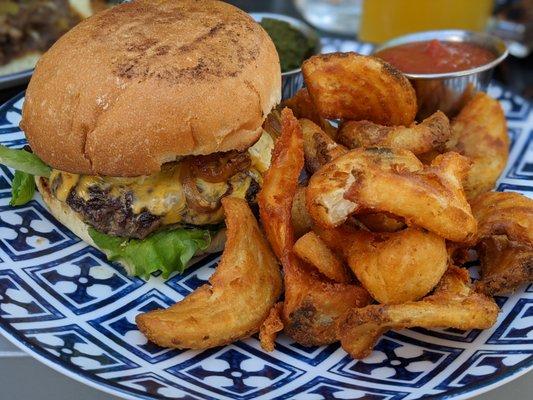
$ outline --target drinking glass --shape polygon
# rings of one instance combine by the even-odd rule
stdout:
[[[493,6],[493,0],[363,0],[361,22],[359,37],[362,41],[378,43],[412,32],[446,29],[461,29],[475,31],[485,31]]]
[[[361,11],[362,0],[294,0],[294,4],[298,10],[308,22],[317,28],[330,32],[354,36],[358,30]]]

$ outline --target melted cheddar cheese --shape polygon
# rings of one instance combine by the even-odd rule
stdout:
[[[53,170],[50,179],[53,194],[59,201],[66,202],[70,193],[74,190],[77,195],[87,202],[91,197],[91,188],[97,187],[112,197],[118,198],[127,192],[132,194],[133,200],[131,206],[133,213],[138,214],[146,210],[154,215],[162,217],[162,223],[166,225],[184,222],[198,225],[218,223],[223,220],[223,211],[220,206],[220,199],[226,195],[241,198],[245,198],[252,181],[262,184],[262,175],[269,167],[273,142],[268,133],[264,133],[257,143],[248,150],[251,161],[250,169],[236,174],[230,178],[228,182],[211,183],[198,178],[194,180],[197,193],[206,204],[213,204],[218,205],[211,211],[197,211],[187,205],[187,201],[182,180],[182,165],[178,162],[163,165],[162,170],[156,174],[132,178],[122,178],[84,175],[79,175]]]

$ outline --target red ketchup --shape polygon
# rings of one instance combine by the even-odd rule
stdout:
[[[428,74],[445,73],[462,71],[485,65],[496,58],[495,54],[489,50],[475,44],[463,42],[452,42],[447,41],[431,40],[404,44],[384,49],[373,55],[388,62],[400,70],[405,73],[420,74]]]

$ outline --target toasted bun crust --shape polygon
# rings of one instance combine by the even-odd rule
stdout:
[[[106,10],[87,19],[63,36],[39,61],[26,93],[21,125],[34,152],[52,167],[68,172],[114,176],[134,176],[150,174],[159,170],[161,165],[180,156],[246,149],[259,137],[262,123],[270,110],[280,100],[281,76],[278,55],[268,34],[244,12],[226,3],[212,0],[139,0]]]
[[[70,230],[81,239],[88,244],[105,253],[105,251],[98,247],[91,238],[88,231],[89,227],[69,206],[55,198],[50,192],[46,178],[36,177],[35,182],[44,202],[47,206],[50,213],[62,224]],[[226,231],[223,229],[212,238],[211,245],[202,253],[197,255],[190,260],[189,264],[193,264],[206,254],[219,252],[223,250],[226,239]],[[128,274],[132,275],[133,269],[131,266],[124,262],[117,262],[124,267]]]

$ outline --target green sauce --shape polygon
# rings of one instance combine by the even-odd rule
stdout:
[[[282,73],[295,69],[300,68],[302,62],[313,54],[316,48],[317,44],[316,40],[309,38],[297,29],[292,26],[287,22],[275,19],[267,18],[263,18],[260,23],[272,39],[279,55]]]

